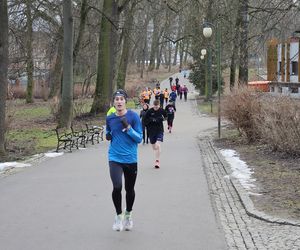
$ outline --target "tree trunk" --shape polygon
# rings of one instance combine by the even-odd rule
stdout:
[[[180,43],[179,46],[179,56],[180,60],[179,67],[181,70],[183,66],[183,62],[184,48],[184,42],[182,41],[178,42]]]
[[[240,16],[241,14],[240,36],[240,46],[239,53],[240,51],[239,68],[239,84],[242,85],[246,85],[248,82],[248,31],[249,33],[248,26],[248,6],[249,0],[243,0],[245,1],[240,1],[241,6],[241,10],[239,14]]]
[[[154,17],[153,22],[153,32],[151,45],[149,65],[148,67],[148,71],[153,71],[155,67],[155,63],[156,53],[158,45],[159,39],[159,17],[157,13]]]
[[[53,97],[59,98],[61,95],[62,75],[62,70],[63,50],[63,40],[59,37],[63,37],[59,35],[57,36],[60,36],[56,39],[58,40],[57,45],[55,62],[54,67],[52,70],[51,75],[52,75],[50,85],[50,91],[49,98],[55,98]],[[59,30],[60,31],[59,34],[62,34],[63,32],[62,26]]]
[[[0,3],[0,161],[4,160],[5,152],[5,136],[6,128],[5,124],[6,110],[7,84],[8,61],[8,21],[7,4],[7,0],[1,0]]]
[[[148,43],[146,37],[144,39],[142,52],[141,59],[141,65],[140,74],[140,78],[143,78],[145,66],[146,57],[147,53],[147,49]]]
[[[240,11],[239,9],[236,18],[235,33],[233,41],[232,50],[231,62],[230,69],[230,90],[232,90],[234,88],[236,76],[236,62],[238,55],[239,44],[240,38],[240,33],[239,29],[241,21],[241,18]]]
[[[168,58],[168,72],[171,72],[172,60],[171,58],[172,54],[172,46],[171,42],[169,42],[168,47],[168,53],[169,51]]]
[[[188,40],[186,43],[186,46],[184,58],[184,62],[183,62],[186,67],[187,65],[187,60],[189,49],[189,47],[190,45]]]
[[[178,49],[178,43],[176,43],[175,46],[174,56],[173,61],[173,65],[174,67],[177,63],[177,59]]]
[[[157,53],[157,60],[156,69],[157,71],[160,67],[161,63],[162,52],[163,44],[160,45],[162,46],[159,46]]]
[[[182,26],[183,20],[183,16],[181,13],[179,16],[178,25],[177,36],[176,40],[177,40],[181,37],[182,33]],[[177,58],[179,47],[179,42],[176,42],[174,56],[173,65],[174,67],[177,63]]]
[[[63,67],[63,75],[62,96],[60,102],[60,110],[61,110],[59,118],[59,127],[70,128],[72,120],[73,110],[73,25],[72,4],[72,0],[65,0],[63,4],[63,12],[64,40],[64,44]]]
[[[77,39],[74,47],[73,56],[73,67],[75,67],[76,62],[80,47],[83,35],[84,35],[84,32],[87,19],[88,11],[88,7],[87,0],[82,0],[80,14],[80,21],[78,33]]]
[[[117,44],[117,31],[110,21],[114,22],[115,25],[117,25],[119,15],[117,2],[114,0],[104,0],[103,8],[103,12],[106,16],[102,15],[100,30],[100,34],[98,52],[98,61],[97,76],[95,94],[92,106],[90,113],[94,114],[102,112],[106,112],[110,104],[110,98],[112,94],[113,86],[113,77],[115,70],[115,63]]]
[[[133,24],[134,18],[133,14],[134,14],[133,8],[134,6],[133,5],[131,9],[127,8],[126,8],[125,12],[126,20],[124,26],[123,33],[123,41],[122,52],[120,60],[120,63],[118,71],[117,82],[117,88],[119,88],[124,89],[127,69],[129,59],[129,55],[131,46],[131,39],[130,37],[132,32],[131,32]]]
[[[32,47],[33,34],[32,25],[33,19],[32,21],[32,16],[31,12],[32,8],[32,1],[30,0],[26,0],[26,17],[27,21],[26,44],[26,50],[27,56],[26,61],[27,81],[26,102],[27,103],[33,103],[34,79],[33,81],[33,78],[34,66],[33,62]]]

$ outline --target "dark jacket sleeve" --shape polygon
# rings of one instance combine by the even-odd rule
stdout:
[[[147,125],[151,122],[150,121],[149,117],[150,119],[149,114],[149,110],[147,111],[146,112],[143,119],[144,124]]]
[[[162,114],[165,120],[167,118],[167,114],[166,110],[163,110],[162,108]]]

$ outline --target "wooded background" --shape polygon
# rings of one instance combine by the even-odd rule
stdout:
[[[284,41],[299,29],[299,1],[295,0],[100,0],[32,0],[18,0],[14,1],[0,0],[0,154],[5,153],[5,111],[8,85],[18,85],[26,81],[26,103],[34,102],[34,88],[38,83],[42,89],[44,101],[55,98],[60,102],[60,117],[58,122],[60,127],[69,127],[72,121],[73,89],[74,83],[79,82],[83,85],[82,95],[88,95],[89,86],[94,85],[93,104],[90,112],[94,114],[106,111],[109,105],[112,92],[118,88],[126,88],[126,73],[129,67],[134,67],[143,79],[144,72],[175,65],[180,69],[189,68],[193,70],[191,80],[202,93],[205,85],[205,65],[200,59],[201,49],[211,47],[213,52],[212,57],[213,66],[216,64],[216,29],[218,25],[222,37],[221,62],[222,70],[230,69],[230,85],[247,83],[249,65],[264,64],[267,41],[273,37]],[[211,39],[204,39],[202,32],[204,21],[212,23],[213,33]],[[214,79],[216,68],[212,66]],[[215,79],[213,89],[216,89]]]

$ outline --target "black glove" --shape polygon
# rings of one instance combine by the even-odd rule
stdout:
[[[106,140],[109,141],[112,139],[112,135],[109,133],[107,133],[106,136]]]
[[[129,125],[126,117],[124,116],[122,117],[121,118],[121,122],[124,129],[127,129]]]

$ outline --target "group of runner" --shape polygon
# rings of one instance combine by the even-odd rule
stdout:
[[[141,105],[143,103],[150,104],[153,94],[155,99],[160,101],[160,105],[163,109],[164,105],[168,105],[168,100],[174,98],[174,93],[171,92],[175,92],[178,97],[181,100],[183,96],[185,101],[187,101],[187,99],[188,89],[186,85],[183,85],[183,86],[179,84],[179,77],[175,78],[175,84],[173,84],[173,77],[169,77],[170,84],[170,90],[169,92],[168,88],[162,89],[160,87],[160,83],[156,84],[156,86],[152,91],[150,87],[145,88],[140,94]]]
[[[127,230],[131,230],[133,226],[132,215],[132,209],[135,197],[135,193],[134,188],[138,170],[137,163],[137,152],[138,144],[142,142],[151,144],[155,157],[154,168],[160,168],[160,162],[161,142],[163,142],[164,132],[163,120],[167,120],[169,134],[171,133],[176,109],[175,105],[177,97],[176,89],[171,87],[172,90],[170,94],[166,88],[164,92],[160,91],[158,84],[152,93],[160,92],[159,96],[154,94],[155,98],[152,107],[149,107],[152,95],[149,88],[142,92],[148,92],[148,98],[144,98],[142,109],[140,112],[140,116],[132,110],[127,110],[126,106],[127,100],[127,93],[123,90],[117,90],[113,95],[112,100],[114,109],[109,112],[106,119],[106,140],[110,142],[108,153],[110,175],[113,185],[112,198],[116,213],[115,219],[113,225],[113,230],[118,231]],[[122,176],[124,175],[126,195],[126,208],[124,212],[122,210]],[[162,103],[160,100],[161,93],[169,95],[164,95]],[[162,105],[166,100],[166,106]],[[178,83],[179,79],[174,81]]]
[[[187,99],[188,89],[186,85],[183,85],[183,86],[179,84],[179,79],[177,76],[175,79],[175,84],[173,84],[173,77],[171,77],[169,78],[170,86],[171,90],[175,90],[177,92],[177,96],[178,94],[180,101],[184,95],[184,100],[187,101]]]

